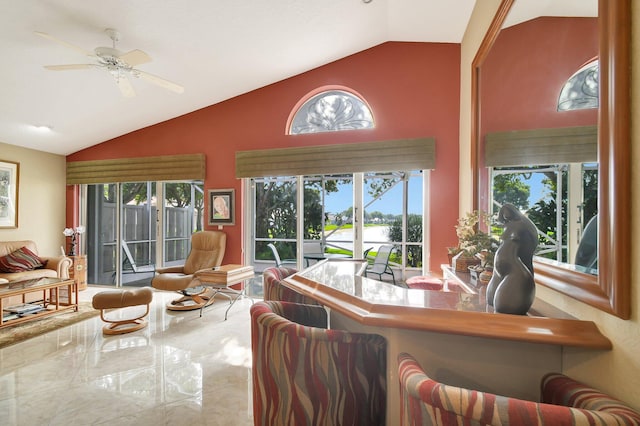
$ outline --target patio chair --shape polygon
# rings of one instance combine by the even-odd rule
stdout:
[[[124,253],[123,266],[123,272],[131,272],[135,274],[140,273],[155,272],[155,264],[143,265],[137,265],[134,257],[128,246],[127,240],[121,240],[122,248]],[[129,268],[126,268],[128,264]]]
[[[587,224],[584,229],[575,258],[575,264],[586,268],[590,272],[598,267],[598,215],[595,215]]]
[[[303,242],[303,251],[305,254],[308,253],[324,253],[324,249],[323,245],[321,241],[311,241],[307,242]]]
[[[324,249],[323,245],[321,241],[312,241],[308,242],[303,242],[303,253],[305,257],[305,266],[310,266],[311,262],[315,263],[319,260],[307,256],[318,256],[318,257],[324,253]]]
[[[394,273],[389,264],[390,256],[394,249],[394,245],[383,245],[379,247],[377,252],[373,263],[369,265],[365,271],[365,278],[370,274],[377,275],[379,280],[383,282],[382,275],[391,275],[394,286],[396,283]]]
[[[363,259],[368,261],[368,262],[370,261],[369,256],[370,251],[374,248],[372,247],[370,247],[365,250],[364,249],[363,255]]]
[[[268,246],[272,251],[276,265],[276,267],[281,267],[286,265],[284,264],[288,264],[294,266],[292,267],[297,267],[297,261],[294,259],[288,259],[282,260],[277,249],[274,244],[270,243],[269,242]]]

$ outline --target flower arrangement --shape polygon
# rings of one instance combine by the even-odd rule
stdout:
[[[486,268],[491,268],[493,265],[493,258],[499,244],[499,242],[493,238],[486,232],[481,229],[481,225],[484,225],[487,229],[490,225],[490,217],[488,213],[480,210],[475,210],[458,219],[458,223],[455,227],[457,236],[459,241],[457,248],[458,252],[462,252],[465,257],[477,257],[482,261],[482,265]]]
[[[76,256],[76,247],[78,240],[78,236],[86,231],[84,226],[78,226],[74,228],[65,228],[62,233],[67,237],[71,237],[70,249],[68,255],[71,256]]]

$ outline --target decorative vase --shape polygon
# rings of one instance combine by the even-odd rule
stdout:
[[[75,256],[76,254],[76,234],[73,234],[71,237],[71,241],[69,249],[68,256]]]

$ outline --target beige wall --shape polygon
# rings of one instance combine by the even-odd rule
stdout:
[[[635,244],[630,254],[632,261],[632,316],[630,320],[622,320],[594,309],[584,304],[550,290],[538,287],[538,296],[582,320],[595,321],[602,333],[612,341],[614,348],[610,351],[597,351],[565,348],[563,354],[563,373],[601,389],[640,410],[640,337],[640,322],[638,312],[640,308],[640,295],[638,291],[640,267],[640,253]],[[460,162],[460,206],[461,212],[471,210],[471,174],[468,155],[470,140],[471,63],[484,34],[500,2],[499,0],[485,0],[476,4],[471,23],[462,42],[461,107],[460,133],[461,137]],[[632,117],[638,117],[640,112],[640,29],[636,26],[632,31]],[[632,184],[640,184],[640,127],[632,124]],[[633,215],[631,234],[640,237],[640,216]],[[640,191],[633,191],[631,206],[635,212],[640,208]],[[632,22],[640,22],[640,2],[633,2]]]
[[[62,233],[65,226],[66,168],[65,157],[6,144],[0,142],[0,159],[20,162],[18,221],[18,229],[0,229],[0,241],[19,240],[28,239],[36,242],[40,254],[49,256],[60,254],[60,246],[66,242]]]
[[[459,213],[460,217],[473,209],[472,191],[470,190],[472,183],[472,175],[470,149],[471,141],[471,81],[472,63],[484,36],[502,0],[485,0],[476,3],[468,26],[464,35],[461,47],[461,91],[460,114],[460,148]]]

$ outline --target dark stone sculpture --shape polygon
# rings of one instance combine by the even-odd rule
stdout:
[[[494,307],[495,312],[502,313],[525,315],[533,303],[535,295],[532,258],[538,243],[537,230],[536,226],[512,204],[505,204],[500,210],[498,219],[504,226],[504,231],[501,237],[501,243],[495,254],[493,275],[488,285],[486,296],[488,304]]]

